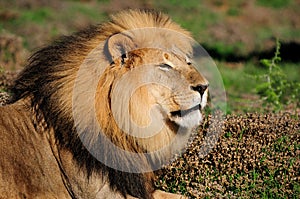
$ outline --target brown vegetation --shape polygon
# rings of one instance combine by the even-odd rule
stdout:
[[[300,147],[299,143],[300,137],[300,120],[286,113],[274,114],[258,114],[251,113],[243,115],[233,115],[226,117],[218,143],[208,155],[203,158],[199,158],[200,149],[203,144],[203,137],[209,128],[209,120],[206,124],[202,133],[202,130],[184,155],[161,171],[158,172],[160,176],[160,182],[159,186],[169,191],[172,184],[173,191],[186,191],[190,197],[199,198],[206,196],[216,198],[232,197],[253,198],[259,198],[265,193],[270,198],[296,197],[299,193],[300,169]]]
[[[0,68],[7,70],[16,70],[22,68],[22,66],[26,56],[27,56],[27,52],[23,46],[23,42],[22,38],[12,34],[8,33],[3,33],[1,34],[0,35]]]

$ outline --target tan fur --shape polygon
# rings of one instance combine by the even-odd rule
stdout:
[[[153,152],[152,161],[161,161],[169,158],[188,138],[188,134],[179,141],[174,141],[174,146],[168,149],[163,149],[172,143],[179,128],[177,119],[171,112],[190,109],[200,94],[191,88],[200,85],[208,85],[207,81],[191,66],[186,62],[186,58],[191,56],[193,41],[189,33],[170,20],[167,16],[155,12],[129,10],[113,15],[111,21],[67,37],[39,51],[32,56],[27,67],[21,72],[12,89],[13,95],[11,104],[0,108],[0,152],[0,198],[181,198],[181,196],[154,190],[152,166],[143,153]],[[139,154],[140,164],[136,165],[136,161],[120,154],[109,155],[112,149],[99,137],[105,136],[116,146],[126,151]],[[88,150],[99,146],[100,155],[106,160],[124,164],[125,170],[119,171],[104,164],[91,155]],[[132,129],[132,120],[138,127],[147,128],[151,123],[154,128],[161,127],[155,135],[147,137],[148,130],[143,131]],[[144,133],[146,137],[136,137],[125,132],[127,128],[134,133]],[[169,72],[160,65],[165,63],[171,64],[172,68]],[[140,173],[125,172],[132,167],[139,169]],[[132,88],[133,92],[130,96],[126,95]],[[81,140],[81,136],[86,138],[87,143]],[[126,103],[128,107],[128,113],[124,110]],[[137,89],[133,89],[135,85],[141,85]],[[158,120],[153,124],[152,118]]]

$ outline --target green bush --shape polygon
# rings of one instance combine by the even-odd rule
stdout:
[[[281,109],[286,105],[292,103],[296,104],[297,108],[299,106],[300,90],[300,82],[293,82],[288,80],[286,75],[284,74],[282,70],[277,64],[281,61],[280,52],[280,43],[277,39],[276,46],[276,50],[273,59],[263,59],[260,61],[262,65],[268,69],[266,74],[254,76],[259,79],[263,79],[265,80],[256,86],[257,95],[258,94],[264,102],[264,105],[271,107],[275,111],[283,110]]]

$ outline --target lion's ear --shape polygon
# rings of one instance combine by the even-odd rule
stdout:
[[[116,59],[126,57],[126,55],[129,51],[133,50],[135,46],[133,41],[131,37],[127,35],[120,33],[118,34],[112,35],[107,41],[106,45],[107,49],[107,53],[108,57],[112,62]]]

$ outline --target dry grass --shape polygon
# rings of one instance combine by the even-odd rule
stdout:
[[[24,62],[28,53],[24,47],[22,42],[23,42],[22,38],[10,33],[0,33],[0,68],[2,68],[6,70],[16,70],[20,69]]]
[[[171,192],[181,192],[192,198],[297,198],[300,193],[300,135],[300,123],[299,119],[289,114],[282,113],[278,114],[258,114],[251,113],[243,115],[233,115],[227,116],[224,122],[218,143],[209,154],[203,158],[199,158],[200,146],[203,145],[203,138],[209,128],[216,128],[209,125],[209,118],[204,128],[195,139],[185,154],[169,166],[158,172],[159,178],[158,187]],[[222,121],[218,124],[222,125]]]
[[[15,72],[6,72],[2,71],[1,73],[0,71],[0,106],[1,106],[7,103],[9,99],[9,95],[7,91],[7,88],[11,86],[13,81],[12,80],[16,77],[17,73]]]

